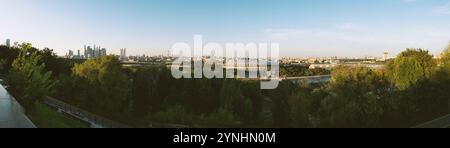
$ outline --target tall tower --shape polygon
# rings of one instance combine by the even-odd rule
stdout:
[[[125,59],[126,57],[126,48],[123,49],[124,51],[123,55]]]
[[[87,59],[87,48],[85,44],[84,46],[84,50],[83,53],[84,51],[83,58]]]
[[[123,49],[121,47],[120,52],[120,54],[119,57],[121,61],[123,57]]]
[[[11,47],[11,44],[10,41],[11,43],[10,39],[6,39],[6,45],[8,48]]]
[[[73,58],[73,51],[71,50],[69,50],[68,57],[66,58]]]
[[[389,59],[388,58],[389,53],[388,52],[384,52],[383,57],[384,62],[385,61]]]
[[[126,54],[126,48],[122,48],[121,50],[120,48],[120,58],[123,62],[124,61],[127,59]]]

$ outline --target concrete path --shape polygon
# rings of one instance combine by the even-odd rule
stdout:
[[[4,86],[0,85],[0,128],[35,128],[35,126],[34,125],[24,113],[22,106],[11,96],[9,94],[4,87]]]
[[[415,128],[450,128],[450,114],[442,117],[429,122],[425,123],[422,124],[414,127]]]

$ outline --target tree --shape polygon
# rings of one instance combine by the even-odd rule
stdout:
[[[319,108],[317,107],[313,107],[316,105],[311,101],[315,101],[320,99],[318,98],[313,97],[311,93],[314,89],[305,82],[301,82],[299,86],[294,92],[290,97],[289,95],[288,101],[291,111],[291,117],[293,124],[294,127],[304,128],[313,126],[309,117],[310,113],[308,110],[313,110]]]
[[[334,69],[332,74],[333,78],[331,82],[320,91],[315,92],[323,95],[321,97],[312,99],[320,100],[319,102],[315,101],[307,101],[319,108],[310,114],[314,115],[318,115],[317,119],[319,119],[319,126],[324,127],[377,127],[382,119],[384,112],[383,102],[389,92],[389,84],[387,80],[381,72],[364,67],[338,67]],[[323,94],[325,91],[326,95]]]
[[[56,54],[53,50],[54,49],[44,48],[43,50],[39,50],[39,54],[42,56],[42,60],[45,64],[46,62],[46,69],[50,71],[52,71],[54,79],[55,78],[56,78],[62,74],[69,75],[70,75],[71,71],[71,67],[74,66],[67,61],[71,60],[69,59],[58,58]]]
[[[447,98],[447,109],[449,114],[450,112],[450,92],[447,90],[450,90],[450,47],[450,43],[445,50],[442,53],[439,60],[439,68],[436,75],[436,79],[442,91],[441,92],[443,93],[440,93],[441,97],[443,97]]]
[[[403,125],[412,126],[411,123],[424,122],[443,115],[447,113],[447,101],[449,96],[448,91],[448,78],[449,74],[446,72],[443,58],[436,60],[433,57],[428,51],[420,49],[408,49],[400,54],[399,54],[397,58],[387,64],[387,74],[392,83],[397,87],[399,91],[394,92],[395,96],[391,101],[392,107],[396,108],[393,113],[397,113],[397,115],[392,115],[393,119],[399,119],[398,122],[404,122]]]
[[[18,58],[13,62],[11,70],[8,77],[8,81],[10,85],[10,90],[17,96],[22,100],[24,106],[28,107],[32,107],[36,101],[43,99],[47,94],[51,93],[52,89],[56,82],[56,81],[51,80],[51,76],[52,72],[45,70],[45,64],[41,62],[42,56],[38,55],[37,51],[29,50],[32,49],[32,45],[28,43],[22,43],[21,48]]]
[[[288,97],[291,95],[294,88],[292,84],[293,83],[291,83],[287,81],[282,81],[277,89],[273,90],[266,90],[266,92],[270,98],[272,102],[272,109],[271,107],[274,127],[280,127],[284,128],[293,126],[291,124],[292,122],[290,113],[291,109],[290,109]]]
[[[135,115],[140,116],[148,114],[150,112],[155,112],[161,110],[162,105],[164,100],[170,93],[164,93],[174,85],[169,86],[167,80],[170,76],[170,75],[165,67],[139,67],[133,71],[131,75],[132,79],[132,95],[131,99],[133,100],[133,110]]]
[[[387,74],[390,79],[400,90],[404,90],[409,88],[431,77],[433,71],[436,66],[436,62],[431,54],[429,54],[429,51],[421,49],[407,49],[407,50],[399,54],[397,58],[389,62],[386,67],[387,71]]]
[[[440,57],[439,63],[441,67],[443,70],[448,72],[449,74],[450,72],[450,43],[447,48],[443,51]]]
[[[125,115],[130,112],[132,102],[128,99],[129,89],[129,80],[124,72],[121,67],[120,61],[116,57],[112,56],[104,56],[94,59],[90,59],[81,64],[75,64],[73,71],[73,75],[76,80],[79,80],[79,83],[86,83],[82,89],[82,93],[86,94],[84,99],[87,107],[91,109],[99,112],[105,115],[123,119]]]
[[[440,54],[440,58],[438,60],[438,67],[435,72],[432,78],[435,82],[444,83],[449,82],[450,80],[450,43],[447,48]]]
[[[242,108],[237,104],[241,102],[245,99],[242,94],[241,87],[239,82],[235,80],[230,80],[226,79],[224,80],[223,80],[220,92],[219,101],[219,110],[223,111],[224,112],[229,112],[233,113],[234,117],[239,119],[241,116],[241,114],[246,114],[241,112],[240,112]]]
[[[5,63],[6,65],[6,60],[4,59],[0,59],[0,71],[3,71],[4,69]]]
[[[283,77],[294,77],[305,76],[322,75],[326,75],[330,74],[330,71],[325,69],[319,68],[311,69],[310,70],[308,66],[302,65],[281,65],[280,70],[280,75]]]
[[[0,59],[3,59],[4,61],[3,69],[1,71],[0,69],[0,73],[7,74],[11,68],[11,66],[13,62],[17,57],[19,54],[20,50],[16,48],[10,48],[6,46],[0,46]]]

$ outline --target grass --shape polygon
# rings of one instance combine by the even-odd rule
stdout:
[[[36,103],[34,113],[30,114],[29,116],[33,123],[39,128],[89,128],[89,124],[83,122],[76,119],[69,118],[69,117],[62,113],[57,112],[56,110],[41,103]]]

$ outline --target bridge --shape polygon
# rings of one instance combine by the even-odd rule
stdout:
[[[23,108],[15,99],[15,98],[10,95],[7,91],[3,85],[0,85],[0,128],[36,128],[34,124],[32,122],[26,115]]]
[[[121,62],[122,66],[127,67],[135,67],[148,66],[163,67],[164,67],[168,64],[161,62],[146,62],[130,61],[125,61]]]
[[[290,77],[278,78],[274,80],[284,81],[288,81],[292,82],[296,84],[300,83],[305,82],[308,84],[319,84],[326,83],[331,81],[332,77],[331,75],[319,75],[315,76],[308,76],[294,77]],[[251,81],[249,80],[258,81],[267,81],[272,80],[269,78],[265,79],[261,78],[236,78],[240,80]]]
[[[296,83],[305,82],[309,84],[315,84],[326,83],[330,81],[331,81],[332,77],[331,75],[319,75],[315,76],[310,76],[294,77],[287,77],[282,80],[286,81],[290,81]]]

